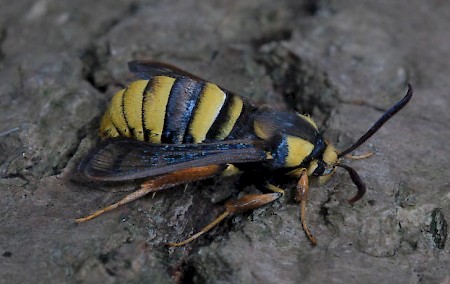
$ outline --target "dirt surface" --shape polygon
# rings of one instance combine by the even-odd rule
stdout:
[[[450,217],[450,145],[450,95],[450,4],[444,1],[260,1],[94,1],[25,0],[21,1],[1,1],[0,22],[0,283],[287,283],[450,283],[450,245],[447,239],[447,223]],[[96,142],[99,119],[114,92],[135,78],[127,70],[127,62],[134,59],[153,59],[171,63],[257,101],[289,107],[312,114],[329,140],[341,150],[351,144],[390,106],[405,94],[407,81],[414,85],[415,95],[410,104],[355,153],[373,151],[375,155],[368,159],[345,162],[357,170],[369,188],[366,196],[352,207],[345,201],[356,191],[347,174],[339,170],[327,185],[312,185],[308,206],[309,225],[319,242],[318,247],[311,247],[299,223],[299,207],[289,193],[279,201],[251,213],[233,216],[204,237],[182,248],[166,248],[164,242],[184,239],[221,213],[224,200],[236,197],[240,191],[250,192],[258,190],[246,177],[209,180],[175,188],[140,200],[87,223],[75,225],[74,219],[116,201],[136,187],[136,183],[106,185],[82,182],[73,174],[78,161]],[[290,193],[294,183],[284,185]]]

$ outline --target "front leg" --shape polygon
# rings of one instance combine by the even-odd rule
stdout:
[[[296,187],[296,191],[295,200],[301,204],[301,223],[305,233],[313,246],[317,245],[317,241],[308,228],[306,220],[306,215],[307,197],[309,189],[309,184],[308,177],[306,169],[304,169],[298,182]]]

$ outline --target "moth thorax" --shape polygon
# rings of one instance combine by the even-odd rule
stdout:
[[[273,158],[272,163],[272,167],[277,168],[283,168],[298,167],[304,160],[304,159],[310,155],[314,148],[314,145],[310,142],[301,138],[285,134],[277,136],[274,140],[274,145],[272,153]]]

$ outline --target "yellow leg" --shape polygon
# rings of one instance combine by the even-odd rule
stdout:
[[[298,182],[296,188],[296,194],[295,198],[297,202],[300,202],[301,206],[301,223],[305,233],[313,246],[317,245],[317,241],[308,228],[306,220],[307,195],[309,190],[309,186],[308,177],[306,170],[305,169],[302,173],[301,177]]]
[[[267,184],[266,187],[269,190],[273,192],[283,194],[284,196],[284,190],[276,186],[271,184]]]
[[[283,195],[280,193],[270,193],[268,194],[252,194],[246,195],[236,200],[226,202],[226,211],[217,218],[212,222],[203,228],[197,233],[185,240],[180,242],[171,242],[166,244],[166,245],[174,247],[182,246],[196,239],[205,233],[209,231],[230,215],[234,213],[247,211],[250,210],[255,209],[271,202],[272,202]]]

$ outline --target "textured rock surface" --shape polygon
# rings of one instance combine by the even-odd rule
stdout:
[[[154,283],[276,283],[326,282],[349,283],[374,283],[401,282],[445,283],[450,280],[450,246],[446,233],[450,212],[449,174],[450,68],[450,5],[441,1],[292,1],[97,1],[23,0],[2,2],[0,16],[0,283],[51,282],[122,283],[126,281]],[[243,191],[256,191],[244,178],[217,179],[189,184],[135,202],[90,222],[76,226],[73,219],[119,199],[137,184],[112,185],[81,183],[72,174],[77,162],[95,142],[99,118],[114,91],[133,79],[126,66],[126,61],[144,58],[169,62],[258,101],[309,111],[339,149],[345,148],[367,129],[388,107],[405,94],[407,81],[415,86],[415,96],[410,105],[356,152],[374,151],[375,155],[369,159],[346,162],[356,168],[369,188],[363,200],[350,207],[346,201],[355,189],[346,173],[338,172],[327,185],[314,185],[310,193],[308,212],[309,226],[320,242],[314,249],[310,246],[300,226],[298,207],[289,194],[280,201],[250,213],[231,217],[218,228],[186,247],[171,249],[162,246],[164,242],[184,239],[221,213],[223,201]]]

